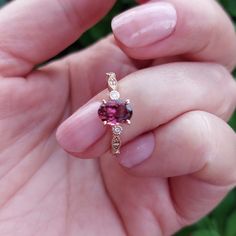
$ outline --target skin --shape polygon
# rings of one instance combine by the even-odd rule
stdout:
[[[83,51],[36,69],[35,66],[50,58],[70,44],[107,12],[114,2],[110,1],[93,1],[71,0],[66,2],[60,1],[28,1],[18,0],[0,11],[0,71],[1,75],[0,84],[0,173],[0,235],[56,235],[170,235],[181,228],[197,220],[211,210],[235,184],[236,175],[233,169],[235,165],[236,141],[235,135],[225,122],[231,115],[236,103],[235,92],[235,85],[229,71],[235,65],[236,57],[226,56],[236,50],[235,37],[231,23],[220,8],[213,1],[209,1],[209,5],[216,10],[217,22],[221,22],[224,26],[215,28],[212,37],[218,37],[224,28],[229,43],[221,52],[222,40],[208,41],[209,35],[196,32],[188,37],[199,37],[199,42],[204,42],[209,47],[201,47],[184,43],[177,53],[169,52],[168,57],[162,60],[163,54],[157,49],[154,55],[146,55],[144,62],[130,59],[133,53],[126,48],[119,39],[117,46],[114,38],[110,37]],[[132,98],[136,114],[133,118],[133,125],[123,134],[124,148],[132,150],[135,142],[147,143],[147,135],[152,135],[156,148],[149,159],[133,168],[124,168],[108,153],[110,136],[108,131],[88,149],[78,153],[69,151],[64,137],[70,137],[72,148],[80,147],[75,134],[80,132],[76,118],[87,102],[100,101],[105,95],[106,82],[103,75],[108,71],[116,71],[119,79],[125,77],[120,83],[122,96]],[[145,95],[152,95],[154,85],[163,96],[161,105],[168,107],[168,113],[161,112],[159,120],[152,119],[148,124],[142,122],[142,114],[135,91],[142,91]],[[164,84],[173,79],[173,74],[177,75],[176,83],[185,86],[173,87],[173,95],[180,96],[185,88],[192,88],[186,103],[170,103],[165,88],[174,83]],[[162,65],[166,62],[175,62],[183,58],[183,51],[186,61],[196,58],[199,63],[190,62],[180,62]],[[147,111],[154,115],[162,108],[150,106]],[[188,1],[179,1],[180,5],[175,6],[183,10]],[[140,58],[143,54],[137,48],[135,58]],[[148,97],[141,101],[145,104],[151,102]],[[207,102],[200,99],[203,95],[208,97]],[[214,63],[207,63],[211,60],[209,54],[214,58]],[[166,42],[166,49],[171,41],[170,37]],[[88,140],[91,132],[82,138]],[[208,9],[200,14],[208,15]],[[181,34],[181,26],[175,30]],[[193,47],[204,48],[200,52]],[[173,162],[173,156],[180,161]],[[197,19],[198,11],[192,19]],[[160,65],[155,67],[147,68],[151,65]],[[165,146],[171,144],[171,150]],[[97,158],[83,160],[93,156]],[[66,119],[74,113],[74,117]],[[143,89],[145,82],[148,87]],[[50,32],[50,36],[44,32]]]

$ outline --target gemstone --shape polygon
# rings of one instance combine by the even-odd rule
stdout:
[[[113,90],[115,90],[117,87],[117,82],[115,73],[114,73],[110,72],[112,73],[107,73],[108,77],[109,75],[108,83],[109,87]]]
[[[112,100],[105,103],[102,103],[98,111],[99,118],[104,122],[107,122],[107,124],[112,125],[116,125],[122,123],[126,123],[128,119],[129,120],[131,119],[133,112],[131,107],[129,103],[128,105],[127,102],[122,100]]]
[[[120,135],[122,133],[123,129],[121,126],[117,125],[116,125],[114,126],[113,126],[112,130],[114,135]]]
[[[113,100],[118,100],[120,97],[120,93],[118,91],[114,90],[110,92],[110,98]]]

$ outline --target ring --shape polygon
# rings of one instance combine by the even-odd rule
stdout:
[[[120,136],[121,136],[123,129],[121,125],[122,124],[131,124],[131,118],[133,114],[133,111],[129,99],[124,100],[120,99],[120,94],[118,91],[118,83],[116,78],[116,74],[112,72],[106,74],[108,77],[108,87],[110,94],[109,93],[110,100],[108,101],[107,102],[104,98],[101,105],[98,110],[98,115],[99,117],[102,121],[104,125],[107,125],[111,127],[113,135],[111,145],[111,150],[114,155],[120,154],[121,140]]]

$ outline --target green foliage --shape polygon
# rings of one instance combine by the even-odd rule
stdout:
[[[236,190],[233,190],[222,202],[214,211],[197,223],[195,225],[188,227],[175,235],[178,236],[231,236],[236,236]]]
[[[222,5],[229,13],[232,17],[236,17],[236,1],[234,0],[219,0],[219,1]]]
[[[211,230],[207,230],[201,229],[203,230],[194,231],[196,232],[192,233],[192,236],[220,236],[217,231]]]
[[[175,235],[178,236],[236,236],[236,190],[233,190],[217,208],[211,213],[206,217],[194,225],[191,226],[184,229],[180,232]],[[112,11],[100,22],[95,26],[83,35],[80,39],[59,55],[59,57],[78,50],[88,46],[111,32],[110,24],[111,20],[114,16],[127,9],[131,7],[135,4],[133,0],[118,0]],[[229,14],[231,17],[236,26],[236,0],[218,0]],[[229,123],[236,132],[236,112]],[[8,0],[0,0],[0,6],[10,1]],[[236,78],[236,70],[234,74]]]
[[[235,236],[236,234],[236,211],[234,212],[228,217],[228,221],[226,222],[225,235],[228,236]]]
[[[7,1],[5,0],[0,0],[0,6],[5,4]]]
[[[62,56],[71,52],[77,51],[90,45],[97,41],[103,37],[111,33],[111,22],[112,18],[122,12],[131,7],[135,5],[134,1],[130,0],[119,0],[105,18],[103,19],[97,24],[85,33],[84,34],[81,38],[67,49],[60,54],[59,57]]]

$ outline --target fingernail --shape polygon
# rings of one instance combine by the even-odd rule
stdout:
[[[128,47],[142,47],[147,46],[164,39],[171,35],[175,28],[177,21],[177,14],[175,9],[173,5],[169,3],[165,2],[157,2],[153,3],[149,3],[132,9],[114,18],[112,22],[112,27],[115,37],[123,44]]]
[[[83,152],[87,149],[93,144],[105,133],[105,129],[102,123],[99,119],[97,113],[100,103],[96,102],[97,103],[92,103],[85,107],[80,110],[73,115],[69,118],[58,128],[56,136],[58,141],[62,147],[66,150],[70,152],[79,153]]]
[[[119,160],[120,164],[127,168],[131,168],[136,166],[138,165],[147,159],[151,156],[154,150],[155,145],[155,141],[154,137],[152,133],[149,133],[144,135],[132,142],[123,147],[119,156]]]

